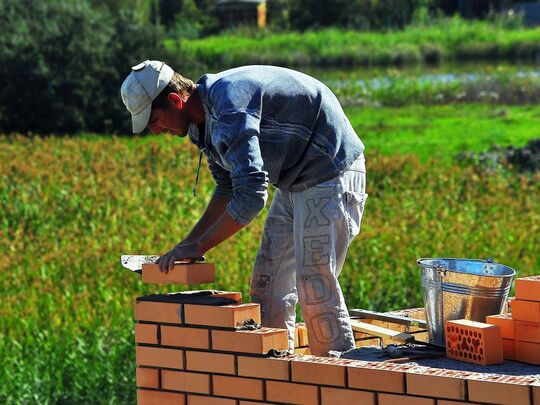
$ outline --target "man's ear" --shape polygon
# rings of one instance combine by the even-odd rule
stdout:
[[[182,109],[184,105],[184,101],[183,100],[180,96],[179,94],[170,92],[167,97],[170,102],[178,109]]]

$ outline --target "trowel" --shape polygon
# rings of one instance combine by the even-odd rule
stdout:
[[[157,255],[121,255],[120,261],[122,266],[127,269],[138,274],[142,274],[142,264],[155,264],[161,256]],[[205,257],[203,256],[197,259],[186,259],[180,260],[175,262],[175,264],[200,263],[205,262]]]

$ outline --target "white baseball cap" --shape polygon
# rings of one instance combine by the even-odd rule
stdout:
[[[121,97],[127,109],[132,115],[132,121],[133,133],[138,133],[144,130],[148,123],[151,113],[152,101],[157,97],[170,81],[174,73],[173,69],[163,62],[154,60],[147,60],[137,65],[132,67],[132,71],[124,81],[121,87]]]

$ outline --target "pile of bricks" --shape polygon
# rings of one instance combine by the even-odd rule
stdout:
[[[486,317],[486,323],[500,326],[503,345],[503,354],[505,359],[518,361],[536,365],[540,365],[540,276],[523,277],[515,280],[515,298],[510,302],[511,314],[505,314]]]

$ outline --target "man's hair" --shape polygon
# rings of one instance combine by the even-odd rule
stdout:
[[[152,109],[166,109],[169,103],[169,101],[167,97],[169,93],[176,93],[182,96],[190,96],[196,89],[196,85],[193,81],[189,79],[184,77],[175,71],[169,83],[153,101],[152,104]]]

